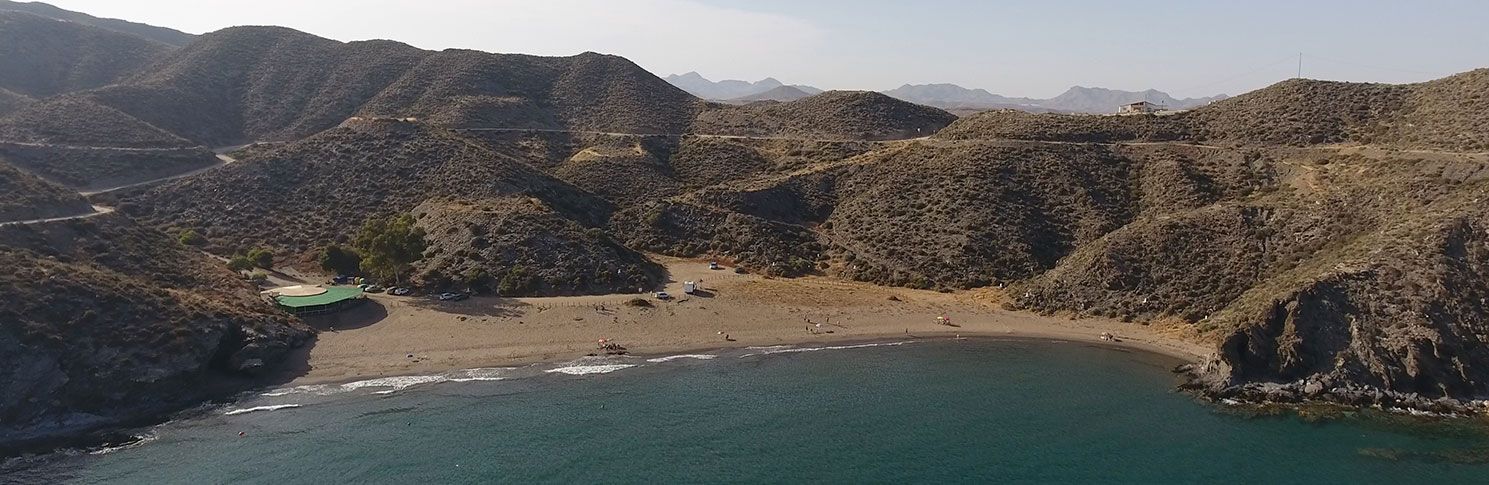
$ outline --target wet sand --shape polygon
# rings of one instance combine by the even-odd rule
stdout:
[[[761,345],[812,345],[874,340],[970,337],[1028,338],[1085,342],[1164,354],[1192,362],[1212,353],[1213,345],[1204,342],[1183,325],[1143,325],[1104,319],[1073,319],[1002,310],[1003,294],[996,288],[950,293],[884,287],[823,277],[776,279],[708,269],[705,262],[665,259],[672,280],[666,290],[677,298],[662,302],[647,294],[536,298],[479,297],[459,302],[439,302],[427,297],[396,297],[384,294],[369,295],[369,301],[341,314],[313,319],[309,322],[322,330],[315,343],[301,350],[300,360],[278,380],[296,385],[351,381],[379,377],[436,373],[458,369],[568,360],[597,352],[598,340],[605,339],[636,355],[663,355]],[[701,280],[705,289],[694,295],[683,295],[681,282]],[[632,306],[627,302],[640,298],[653,306]],[[1104,331],[1117,337],[1117,342],[1100,339]],[[951,325],[939,323],[939,316],[946,316]]]

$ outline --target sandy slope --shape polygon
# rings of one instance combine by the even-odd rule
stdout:
[[[1118,345],[1195,360],[1210,352],[1210,347],[1172,327],[1149,326],[1095,319],[1073,321],[997,309],[1001,295],[992,290],[948,294],[878,286],[823,278],[773,279],[708,270],[702,261],[665,260],[673,279],[667,289],[682,298],[660,303],[648,294],[515,299],[481,298],[455,303],[434,301],[428,298],[372,295],[370,301],[349,312],[311,321],[323,330],[315,344],[306,350],[305,363],[287,371],[295,384],[347,381],[382,376],[421,374],[457,369],[576,358],[594,351],[598,339],[611,339],[635,354],[663,354],[731,347],[879,339],[948,338],[955,335],[1026,337],[1096,342],[1103,331],[1120,336]],[[681,296],[681,281],[701,278],[708,290],[696,296]],[[625,302],[639,296],[657,305],[652,308],[628,306]],[[951,319],[955,327],[936,323],[941,314]]]

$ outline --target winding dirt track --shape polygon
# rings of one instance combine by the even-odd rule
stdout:
[[[192,176],[236,162],[234,158],[223,153],[239,147],[228,147],[213,150],[221,163],[216,164],[182,173],[124,185],[97,190],[84,191],[78,193],[85,197]],[[0,227],[64,221],[90,218],[114,212],[114,208],[96,204],[92,206],[93,212],[71,216],[0,222]],[[140,149],[101,147],[74,147],[39,144],[26,144],[30,146],[61,147],[65,148],[107,150],[148,151],[155,149]],[[12,142],[2,142],[4,143],[17,144]]]

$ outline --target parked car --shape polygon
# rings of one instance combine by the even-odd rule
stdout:
[[[402,287],[395,287],[388,290],[388,293],[395,296],[404,296],[409,295],[413,292],[410,288]]]
[[[379,285],[365,285],[362,291],[369,293],[378,293],[382,292],[386,289]]]
[[[720,265],[715,261],[710,261],[708,267],[711,270],[717,270],[721,269]]]
[[[655,298],[662,300],[667,300],[673,298],[670,294],[664,291],[660,291],[655,293]]]
[[[459,301],[468,298],[468,294],[464,293],[448,292],[438,294],[437,298],[442,301]]]

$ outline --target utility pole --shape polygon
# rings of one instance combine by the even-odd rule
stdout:
[[[1301,73],[1302,66],[1303,60],[1303,55],[1300,51],[1298,58],[1297,73],[1297,78],[1302,78]]]

